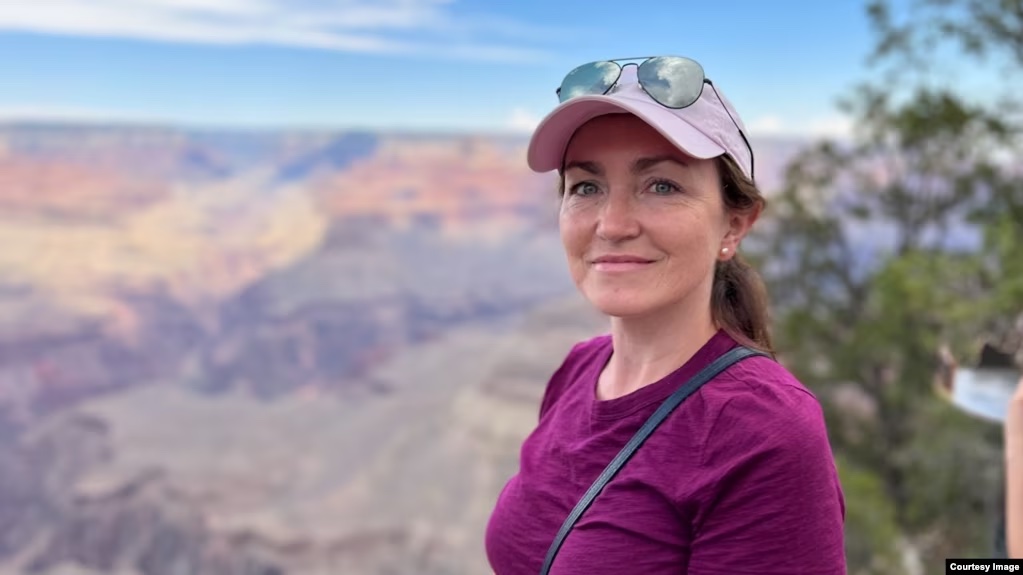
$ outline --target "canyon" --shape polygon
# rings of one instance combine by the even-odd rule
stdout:
[[[299,132],[201,132],[161,126],[0,125],[0,389],[0,573],[163,575],[262,575],[348,573],[456,574],[486,572],[481,536],[491,505],[517,464],[518,445],[534,424],[544,384],[573,343],[603,332],[605,325],[576,293],[568,276],[557,232],[556,180],[526,170],[524,138],[496,135]],[[779,186],[783,166],[802,144],[796,141],[766,141],[757,144],[760,180],[768,191]]]

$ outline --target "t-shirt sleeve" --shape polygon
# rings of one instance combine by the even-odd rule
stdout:
[[[844,547],[844,501],[821,409],[816,399],[804,389],[769,390],[765,387],[731,397],[722,407],[705,443],[702,458],[707,477],[695,522],[689,569],[689,575],[791,575],[844,575],[846,571]]]

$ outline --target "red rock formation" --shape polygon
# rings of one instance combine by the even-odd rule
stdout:
[[[498,226],[536,219],[542,211],[556,209],[554,189],[550,176],[539,176],[529,171],[525,163],[524,150],[521,146],[503,147],[498,141],[465,137],[430,141],[386,140],[371,159],[359,161],[347,170],[333,175],[318,183],[316,194],[322,208],[338,219],[355,216],[380,218],[381,223],[402,227],[415,222],[432,224],[448,231],[483,222]]]
[[[81,164],[34,159],[9,158],[0,160],[0,209],[7,213],[36,213],[82,217],[110,217],[133,211],[157,201],[169,192],[168,183],[120,172]]]

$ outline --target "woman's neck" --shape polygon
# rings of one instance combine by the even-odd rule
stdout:
[[[611,318],[611,332],[613,344],[613,354],[599,377],[597,389],[598,400],[612,399],[626,395],[659,380],[674,371],[695,355],[698,350],[718,331],[718,327],[714,324],[709,306],[693,311],[683,304],[642,316]]]

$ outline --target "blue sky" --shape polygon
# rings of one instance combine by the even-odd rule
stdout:
[[[567,70],[583,62],[611,57],[674,54],[695,57],[734,103],[753,132],[834,132],[845,125],[835,106],[836,97],[865,76],[864,58],[872,42],[862,2],[796,0],[711,2],[631,0],[627,3],[583,1],[399,0],[36,0],[0,3],[0,119],[22,118],[151,121],[215,127],[355,128],[462,131],[525,131],[555,104],[554,90]]]

